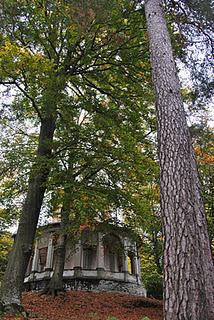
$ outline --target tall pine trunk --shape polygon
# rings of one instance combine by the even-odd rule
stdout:
[[[180,87],[173,56],[170,38],[163,12],[161,0],[146,0],[145,9],[148,28],[154,88],[156,96],[156,105],[158,129],[159,157],[161,172],[161,206],[165,246],[164,251],[164,298],[165,320],[214,320],[214,271],[204,210],[201,194],[200,184],[190,137],[185,117],[185,113],[180,92]]]
[[[38,165],[33,166],[30,175],[27,196],[23,208],[19,223],[18,231],[15,240],[14,246],[9,258],[9,260],[2,284],[1,289],[0,301],[7,309],[15,312],[20,309],[21,301],[21,294],[23,287],[23,283],[27,266],[31,253],[40,211],[45,191],[50,168],[48,161],[51,155],[51,148],[55,127],[56,118],[51,114],[47,114],[41,121],[39,140],[36,163],[38,163]]]

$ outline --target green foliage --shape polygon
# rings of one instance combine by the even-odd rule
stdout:
[[[163,298],[163,279],[162,275],[161,275],[157,273],[152,273],[154,274],[147,275],[147,277],[145,279],[145,285],[147,292],[148,297],[151,297],[162,300]]]
[[[147,226],[147,233],[144,233],[142,243],[140,250],[141,272],[142,279],[145,286],[147,290],[147,294],[149,297],[153,297],[158,299],[162,299],[163,293],[163,261],[162,263],[163,257],[163,242],[160,217],[158,215],[158,210],[155,214],[151,215],[149,222]]]
[[[18,218],[22,207],[23,197],[25,194],[28,180],[26,179],[35,156],[36,143],[38,138],[34,131],[30,134],[27,133],[27,128],[31,129],[29,123],[21,122],[16,120],[12,111],[12,107],[5,107],[3,106],[1,110],[0,128],[1,132],[0,148],[1,152],[0,165],[0,229],[4,229],[12,225]]]
[[[11,234],[6,232],[1,232],[0,235],[0,283],[3,276],[4,272],[6,268],[7,262],[7,258],[10,251],[12,247],[13,241]]]
[[[161,273],[158,273],[158,267],[155,261],[155,257],[151,249],[150,248],[149,252],[144,253],[140,253],[141,261],[141,272],[142,280],[146,288],[148,297],[152,297],[158,299],[162,299],[163,295],[163,277]],[[142,251],[144,249],[145,252],[145,242],[142,247]],[[159,259],[161,259],[162,255],[162,250],[160,253]]]
[[[134,212],[143,209],[138,203],[141,196],[140,183],[147,184],[143,170],[147,170],[149,180],[153,174],[154,160],[149,154],[153,146],[148,133],[154,131],[154,119],[153,96],[151,88],[151,74],[145,30],[145,22],[141,15],[129,1],[111,1],[103,7],[103,1],[77,2],[54,1],[46,4],[36,0],[31,3],[24,1],[12,1],[0,5],[1,12],[4,18],[0,27],[1,37],[0,64],[0,80],[10,93],[14,90],[15,99],[6,106],[9,113],[15,118],[14,127],[23,126],[23,131],[13,129],[14,144],[9,144],[11,133],[4,138],[2,159],[5,169],[2,176],[6,178],[5,172],[17,167],[11,185],[2,186],[4,201],[3,206],[14,198],[13,187],[17,193],[16,200],[11,205],[17,206],[18,201],[25,193],[27,185],[26,176],[44,171],[47,167],[51,169],[45,206],[49,205],[50,211],[64,202],[71,202],[70,217],[75,214],[79,224],[86,223],[99,214],[104,218],[110,209],[121,208]],[[53,155],[51,159],[41,157],[36,159],[36,147],[38,143],[38,127],[45,115],[51,113],[57,120],[55,140],[49,147],[53,149]],[[3,128],[11,122],[5,114]],[[33,127],[32,131],[27,128],[29,124]],[[58,190],[63,190],[63,194],[59,194]]]
[[[191,81],[192,100],[189,106],[190,109],[202,110],[208,102],[212,103],[213,87],[213,80],[211,76],[213,67],[212,59],[213,49],[212,39],[214,30],[213,25],[213,1],[209,0],[201,1],[187,1],[183,0],[177,1],[165,0],[167,13],[170,18],[170,22],[171,28],[175,31],[172,35],[173,43],[177,56],[184,64],[186,69],[188,70]],[[200,54],[196,54],[196,52],[200,52]]]
[[[206,215],[208,224],[208,229],[211,243],[212,251],[214,251],[214,200],[213,202],[214,196],[214,146],[213,148],[214,142],[214,137],[213,130],[209,128],[206,123],[206,117],[203,122],[197,125],[193,125],[190,129],[195,151],[196,158],[201,182]]]

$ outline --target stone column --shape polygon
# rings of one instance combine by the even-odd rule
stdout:
[[[104,260],[104,248],[103,243],[102,241],[103,237],[101,233],[98,233],[98,239],[97,254],[97,268],[101,269],[99,268],[105,269]]]
[[[32,266],[32,272],[38,272],[38,263],[39,255],[38,244],[38,240],[36,240],[35,243],[34,252]]]
[[[135,245],[135,252],[134,263],[134,267],[136,278],[137,284],[141,285],[139,284],[141,284],[140,268],[140,262],[138,254],[138,252],[136,244]]]
[[[97,274],[98,278],[104,278],[105,276],[105,269],[104,252],[103,237],[102,233],[98,233],[98,237],[97,254]]]
[[[77,277],[81,277],[82,273],[82,264],[83,266],[82,259],[82,249],[81,240],[79,240],[75,247],[75,252],[73,256],[74,262],[74,277],[79,278]]]
[[[140,259],[138,255],[138,251],[136,254],[137,259],[136,264],[137,262],[137,282],[140,286],[141,282],[141,274],[140,263]]]
[[[128,259],[127,244],[127,239],[124,239],[123,243],[124,247],[123,263],[123,270],[124,276],[124,280],[126,283],[128,276]]]
[[[50,235],[48,243],[47,255],[46,262],[45,271],[51,271],[53,268],[53,239],[52,235]]]

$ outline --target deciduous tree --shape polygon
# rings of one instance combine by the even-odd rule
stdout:
[[[143,26],[139,28],[140,16],[134,9],[132,3],[113,1],[106,6],[104,11],[101,7],[104,2],[91,1],[90,6],[83,2],[79,3],[62,1],[32,1],[18,1],[1,2],[0,12],[3,18],[1,24],[0,83],[10,89],[14,88],[20,95],[18,106],[23,116],[29,117],[32,122],[35,117],[36,123],[40,128],[37,151],[29,175],[29,181],[27,194],[20,221],[13,252],[10,257],[4,280],[1,289],[1,301],[5,305],[19,306],[22,286],[28,261],[31,251],[39,215],[52,165],[54,142],[54,134],[59,118],[63,116],[64,100],[65,95],[70,103],[66,104],[67,112],[80,108],[85,103],[85,109],[92,113],[98,113],[117,115],[117,107],[141,105],[143,111],[145,104],[142,98],[149,82],[148,55],[143,46]],[[104,104],[107,98],[113,99],[116,103],[109,108]],[[139,58],[145,55],[144,64]],[[138,80],[143,77],[145,78],[144,84]],[[149,117],[145,112],[145,118]]]

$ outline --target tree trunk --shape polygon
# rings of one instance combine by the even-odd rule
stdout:
[[[26,270],[31,253],[36,230],[41,207],[45,191],[50,168],[48,161],[51,155],[51,148],[55,127],[56,118],[51,115],[47,115],[41,122],[40,132],[36,163],[32,168],[29,180],[28,190],[22,213],[20,218],[19,225],[13,249],[9,258],[8,264],[2,284],[1,291],[1,302],[9,311],[11,306],[12,311],[16,310],[15,305],[17,305],[17,310],[20,311],[21,299],[21,294]]]
[[[69,219],[69,208],[65,208],[65,203],[61,211],[61,217],[60,234],[57,243],[55,251],[55,263],[54,267],[53,274],[50,281],[44,291],[45,294],[49,294],[54,296],[58,295],[58,293],[64,290],[64,286],[63,275],[65,262],[66,252],[67,235],[66,228],[68,227]]]
[[[146,0],[145,9],[148,28],[152,67],[153,71],[153,81],[156,97],[156,105],[158,128],[159,158],[161,170],[161,205],[165,246],[164,247],[164,298],[165,320],[214,320],[214,271],[204,210],[201,194],[200,184],[189,133],[185,117],[185,113],[180,92],[180,87],[178,79],[169,35],[163,13],[161,0]]]
[[[53,296],[57,296],[59,292],[63,291],[64,289],[63,274],[65,261],[66,247],[66,242],[67,236],[64,234],[60,234],[59,237],[57,245],[55,251],[55,259],[56,257],[53,274],[50,281],[44,291],[44,293],[49,294]]]

